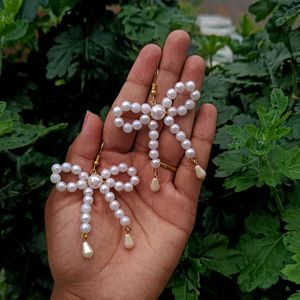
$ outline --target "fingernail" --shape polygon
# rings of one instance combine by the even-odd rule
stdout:
[[[88,109],[86,112],[82,126],[82,130],[84,128],[87,122],[89,116],[90,116],[91,113]]]

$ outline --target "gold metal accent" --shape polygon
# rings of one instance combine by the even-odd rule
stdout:
[[[149,98],[149,103],[152,107],[153,106],[156,104],[155,96],[156,98],[157,92],[157,79],[159,74],[159,70],[157,69],[154,77],[153,80],[150,93]]]
[[[130,234],[132,230],[130,226],[126,225],[124,228],[127,234]]]
[[[153,178],[157,178],[158,176],[158,168],[154,168],[153,171]]]
[[[81,238],[86,240],[88,236],[88,233],[82,233],[80,234]]]
[[[195,165],[198,165],[198,161],[197,158],[191,158],[191,159]]]
[[[178,168],[170,165],[162,161],[160,161],[162,167],[171,171],[176,172]]]
[[[97,154],[96,158],[93,163],[93,167],[90,172],[90,174],[97,174],[97,170],[96,169],[100,164],[101,154],[104,146],[104,142],[103,141],[100,147],[99,153]]]

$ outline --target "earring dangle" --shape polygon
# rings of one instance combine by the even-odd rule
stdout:
[[[113,113],[115,117],[114,122],[115,126],[123,129],[123,132],[128,133],[142,129],[143,125],[147,125],[149,130],[149,140],[148,144],[149,150],[149,156],[151,160],[151,165],[153,169],[153,178],[151,182],[150,187],[153,192],[157,192],[160,187],[158,179],[158,168],[161,166],[166,167],[171,170],[176,170],[176,168],[168,165],[159,159],[159,153],[157,149],[159,145],[158,140],[159,136],[158,127],[158,121],[162,121],[169,129],[172,134],[175,135],[176,140],[181,143],[181,147],[185,150],[185,156],[190,159],[195,166],[195,172],[197,177],[201,180],[205,179],[206,173],[204,169],[200,166],[196,157],[196,153],[189,139],[187,139],[186,134],[174,120],[175,116],[183,117],[191,110],[195,109],[196,103],[200,98],[201,94],[197,89],[194,81],[181,82],[177,82],[174,88],[168,89],[166,97],[163,98],[161,104],[157,103],[155,98],[157,94],[157,87],[156,83],[158,75],[158,69],[151,88],[149,99],[147,103],[140,104],[136,102],[132,103],[126,100],[123,101],[120,106],[115,106],[113,109]],[[186,91],[189,92],[190,98],[187,99],[184,104],[177,107],[173,106],[173,102],[177,96]],[[131,123],[125,122],[122,116],[124,112],[130,112],[137,113],[141,113],[140,117]]]
[[[130,167],[125,163],[123,162],[118,165],[114,165],[109,168],[103,168],[99,175],[96,169],[100,164],[100,155],[103,147],[103,143],[101,149],[94,162],[92,170],[89,173],[83,170],[78,164],[72,165],[68,162],[65,162],[61,165],[57,163],[52,166],[51,169],[53,173],[50,177],[50,181],[56,185],[56,190],[60,192],[68,191],[72,193],[78,190],[83,191],[83,203],[81,206],[81,214],[80,219],[81,223],[80,228],[80,235],[83,240],[82,247],[82,255],[86,258],[91,258],[93,255],[93,250],[91,246],[88,242],[88,234],[91,230],[91,211],[94,200],[94,190],[99,190],[109,204],[109,206],[125,231],[124,240],[124,247],[131,250],[134,246],[134,241],[131,235],[130,218],[126,216],[124,210],[120,207],[120,203],[116,198],[116,194],[110,190],[113,189],[118,192],[124,191],[130,193],[139,182],[139,178],[135,167]],[[77,182],[69,182],[67,183],[61,180],[61,173],[70,173],[78,176]],[[118,175],[120,173],[127,173],[130,177],[129,181],[125,183],[115,180],[112,176]]]

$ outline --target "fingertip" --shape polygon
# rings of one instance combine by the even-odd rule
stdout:
[[[177,30],[175,30],[170,33],[169,34],[166,40],[166,43],[170,41],[171,40],[175,43],[181,42],[188,44],[190,43],[190,36],[186,31],[179,29]]]

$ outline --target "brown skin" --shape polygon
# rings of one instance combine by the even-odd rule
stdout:
[[[46,227],[49,262],[55,284],[51,299],[156,299],[164,288],[177,264],[194,225],[201,182],[196,178],[193,163],[184,157],[184,153],[179,143],[166,127],[160,126],[159,151],[161,160],[178,168],[176,173],[163,168],[159,169],[160,192],[152,193],[149,186],[153,175],[148,156],[148,128],[129,134],[124,133],[113,125],[113,116],[110,111],[104,125],[96,115],[88,112],[81,132],[69,149],[66,160],[73,164],[78,163],[84,170],[89,171],[99,150],[99,146],[104,140],[104,148],[101,158],[100,169],[124,162],[137,168],[140,182],[131,193],[118,192],[117,197],[126,213],[131,219],[132,233],[136,246],[131,250],[125,249],[123,245],[124,232],[101,194],[96,191],[92,212],[91,231],[87,239],[95,251],[92,259],[84,259],[81,254],[80,222],[79,218],[82,201],[82,192],[73,193],[52,191],[46,204]],[[158,92],[157,99],[161,100],[168,88],[173,87],[176,82],[192,80],[201,88],[205,66],[204,61],[198,56],[187,57],[187,51],[190,41],[187,33],[178,30],[170,33],[162,50],[156,45],[147,45],[142,49],[131,70],[125,83],[113,105],[119,105],[125,98],[132,102],[142,102],[146,101],[156,69],[160,70],[157,85]],[[189,112],[187,116],[174,119],[191,139],[201,166],[206,169],[215,132],[216,110],[214,106],[206,104],[201,107],[195,121],[195,112]],[[175,107],[185,102],[186,97],[178,97],[175,101]],[[130,118],[137,118],[132,114],[126,114]],[[70,176],[65,176],[65,181],[70,181]]]

